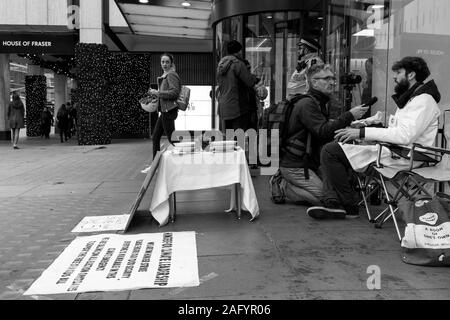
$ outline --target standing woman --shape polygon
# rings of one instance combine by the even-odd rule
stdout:
[[[181,82],[178,74],[176,73],[175,68],[174,59],[172,55],[168,53],[161,54],[161,66],[163,70],[163,75],[157,78],[158,86],[158,90],[152,89],[149,90],[149,94],[158,96],[159,102],[158,110],[160,114],[156,123],[152,138],[153,142],[153,158],[156,154],[160,149],[160,141],[164,132],[172,145],[171,134],[175,131],[175,120],[178,115],[178,107],[177,100],[181,91]]]
[[[8,117],[12,135],[12,141],[14,149],[19,149],[17,145],[19,138],[20,128],[24,128],[24,121],[25,109],[19,95],[15,91],[13,94],[12,102],[8,105],[7,116]]]

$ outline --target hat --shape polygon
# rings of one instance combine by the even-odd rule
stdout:
[[[234,54],[238,52],[242,49],[242,45],[237,41],[236,40],[232,40],[227,44],[227,48],[228,54]]]
[[[320,44],[315,40],[311,38],[303,38],[296,44],[299,46],[303,44],[316,51],[319,51],[321,48]]]

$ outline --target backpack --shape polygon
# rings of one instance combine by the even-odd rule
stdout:
[[[288,152],[296,154],[304,154],[305,160],[305,178],[309,179],[307,164],[307,159],[311,151],[311,135],[309,132],[306,146],[294,137],[288,137],[288,130],[289,122],[295,103],[304,98],[308,97],[317,103],[316,99],[307,94],[297,94],[290,99],[286,99],[272,105],[264,111],[262,125],[262,129],[267,129],[268,137],[271,136],[271,130],[275,129],[279,129],[279,140],[280,154],[284,152]],[[271,139],[269,138],[267,140],[268,155],[271,150]]]
[[[190,93],[191,89],[185,86],[182,86],[181,89],[180,94],[177,100],[178,108],[183,111],[185,111],[189,105]]]

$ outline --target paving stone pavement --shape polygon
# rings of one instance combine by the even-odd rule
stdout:
[[[76,295],[58,295],[42,297],[28,297],[21,295],[31,284],[54,260],[77,235],[70,232],[85,216],[124,214],[134,200],[145,176],[139,172],[150,163],[148,157],[151,153],[149,140],[129,141],[116,141],[114,145],[103,146],[78,146],[74,139],[62,144],[54,136],[49,140],[21,137],[18,150],[13,150],[8,142],[0,141],[0,299],[75,299]],[[125,185],[124,189],[118,190],[116,186]],[[107,187],[101,188],[104,183]]]
[[[145,176],[139,172],[150,164],[151,144],[149,140],[116,140],[105,146],[78,146],[74,140],[61,144],[55,136],[49,140],[23,137],[20,142],[21,149],[13,150],[8,142],[0,141],[0,299],[51,300],[71,300],[208,299],[218,300],[255,299],[343,299],[347,300],[384,299],[450,299],[450,285],[448,268],[427,268],[404,264],[400,258],[400,248],[392,223],[388,223],[381,229],[375,229],[364,216],[359,219],[336,221],[316,221],[305,215],[306,207],[293,204],[275,205],[270,200],[267,176],[254,177],[253,181],[260,208],[260,217],[253,222],[249,222],[249,215],[244,212],[241,220],[224,212],[229,202],[229,191],[222,189],[177,193],[177,221],[162,228],[158,227],[147,212],[151,198],[147,192],[127,232],[131,234],[170,231],[196,231],[200,286],[191,288],[150,289],[39,296],[22,296],[24,292],[57,257],[76,236],[70,232],[84,216],[124,214],[136,197]],[[369,290],[367,286],[367,267],[377,265],[382,272],[380,290]]]

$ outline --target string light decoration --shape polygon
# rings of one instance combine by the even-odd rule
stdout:
[[[57,74],[64,75],[71,78],[75,78],[75,74],[72,71],[75,65],[75,56],[64,56],[60,58],[63,60],[51,61],[42,59],[40,55],[32,54],[19,54],[19,56],[23,57],[31,61],[33,65],[38,65],[42,68],[52,70]]]
[[[73,97],[78,103],[79,145],[86,145],[109,144],[112,137],[143,136],[148,136],[149,130],[149,120],[148,113],[142,110],[138,101],[147,91],[150,83],[150,73],[151,59],[149,54],[113,53],[109,52],[106,45],[79,43],[75,49],[75,63],[76,77],[78,81],[78,87],[74,93]]]
[[[47,92],[46,77],[43,75],[33,75],[31,76],[26,76],[25,79],[26,103],[26,133],[28,137],[36,137],[41,136],[40,119],[42,111],[46,105],[46,98]]]
[[[151,58],[149,54],[139,54],[118,53],[109,55],[109,62],[108,95],[107,99],[111,112],[111,132],[113,137],[138,136],[148,136],[149,128],[149,117],[147,112],[142,109],[138,101],[148,90],[150,82],[150,76]]]
[[[108,90],[108,64],[109,52],[107,46],[102,44],[96,44],[78,43],[75,48],[75,58],[77,73],[76,77],[78,81],[77,97],[78,103],[78,122],[79,126],[78,145],[98,145],[109,144],[111,140],[110,122],[111,116],[110,108],[107,102]]]

